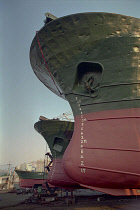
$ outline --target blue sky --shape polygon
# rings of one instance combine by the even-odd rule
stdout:
[[[0,0],[0,165],[6,164],[10,161],[14,166],[24,162],[28,162],[31,160],[36,160],[44,157],[46,145],[45,141],[34,129],[34,123],[38,121],[40,115],[50,118],[56,117],[61,114],[70,110],[68,102],[58,97],[44,86],[36,77],[31,67],[29,57],[29,51],[32,40],[34,37],[36,32],[44,25],[43,21],[45,18],[44,13],[49,12],[58,17],[76,13],[87,12],[108,12],[122,14],[140,18],[140,0],[60,0]]]

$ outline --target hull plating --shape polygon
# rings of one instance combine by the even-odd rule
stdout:
[[[73,122],[54,120],[48,120],[46,121],[40,121],[36,123],[35,124],[34,126],[37,131],[43,136],[47,143],[50,149],[53,159],[53,161],[51,169],[49,173],[48,172],[47,181],[48,183],[53,185],[57,187],[68,189],[75,188],[81,188],[77,183],[67,176],[67,175],[64,170],[62,164],[62,158],[67,147],[72,137],[74,127],[74,123]]]
[[[19,186],[22,188],[33,188],[35,184],[41,184],[45,186],[46,180],[47,179],[19,179]]]
[[[66,189],[70,189],[81,188],[80,185],[79,185],[68,176],[65,172],[62,165],[62,159],[55,159],[54,158],[53,163],[51,170],[48,174],[47,178],[47,182],[52,185],[62,188]]]
[[[16,170],[14,171],[18,174],[19,178],[19,183],[20,187],[27,188],[31,188],[36,184],[41,184],[45,183],[45,182],[47,178],[47,174],[43,172],[36,172],[26,171]]]
[[[61,159],[72,137],[74,126],[74,122],[65,121],[55,120],[47,120],[45,121],[40,121],[36,122],[34,126],[35,130],[43,136],[48,145],[51,152],[52,156],[55,160],[57,158]]]
[[[140,20],[136,18],[121,15],[105,13],[85,13],[71,15],[54,20],[43,27],[38,33],[38,35],[43,52],[50,71],[62,91],[61,95],[55,92],[62,97],[64,95],[70,104],[75,117],[74,134],[63,158],[63,167],[68,176],[80,185],[112,194],[122,194],[134,188],[140,188],[140,141],[140,131],[139,127],[140,119],[140,70],[139,66],[140,56]],[[38,44],[36,36],[32,43],[30,51],[30,59],[33,70],[39,79],[50,89],[55,85],[53,84],[48,85],[49,78]]]
[[[63,158],[63,164],[65,171],[68,175],[70,177],[81,184],[86,185],[90,188],[91,187],[92,189],[97,187],[103,190],[103,188],[120,189],[120,186],[123,190],[124,188],[131,189],[135,188],[136,189],[140,188],[140,166],[139,168],[140,160],[140,129],[139,125],[140,121],[140,109],[130,109],[116,110],[106,111],[80,115],[75,117],[75,128],[73,136],[69,146],[66,151]]]

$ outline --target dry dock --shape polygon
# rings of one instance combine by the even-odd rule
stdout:
[[[24,195],[18,195],[14,193],[1,193],[0,196],[0,209],[11,210],[27,210],[25,209],[32,210],[32,209],[39,210],[47,209],[50,210],[72,210],[70,209],[77,210],[112,210],[116,209],[129,210],[139,210],[140,208],[140,197],[135,197],[131,198],[127,197],[117,197],[101,195],[88,195],[90,194],[85,195],[81,195],[75,196],[75,202],[68,202],[66,201],[71,201],[70,197],[68,197],[65,195],[61,196],[63,197],[58,196],[53,199],[48,199],[48,202],[44,203],[39,202],[35,203],[34,202],[30,203],[25,202],[31,195],[32,194]]]
[[[10,206],[18,205],[19,204],[25,201],[25,199],[29,198],[31,195],[32,194],[28,195],[30,194],[26,195],[18,195],[14,193],[0,193],[0,209],[6,207],[8,207],[9,210]]]

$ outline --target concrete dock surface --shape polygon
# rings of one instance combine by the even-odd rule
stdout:
[[[69,205],[66,201],[67,197],[66,196],[62,197],[59,196],[55,199],[50,202],[46,203],[26,203],[25,200],[27,200],[33,194],[24,195],[20,194],[18,195],[15,193],[1,193],[0,196],[0,209],[9,210],[37,210],[42,210],[46,209],[51,210],[93,210],[114,210],[118,209],[127,210],[140,210],[140,197],[135,197],[131,198],[127,197],[128,198],[120,197],[115,197],[115,196],[110,198],[99,195],[95,196],[96,195],[77,195],[75,198],[75,203],[69,203]]]
[[[4,207],[11,206],[15,205],[20,204],[20,203],[26,201],[24,200],[28,198],[32,195],[31,194],[25,195],[20,194],[18,195],[14,193],[0,193],[0,209]]]

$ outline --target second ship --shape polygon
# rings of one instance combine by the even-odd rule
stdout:
[[[72,180],[65,172],[62,165],[62,159],[65,151],[69,144],[73,134],[74,124],[74,122],[58,120],[59,119],[53,119],[49,120],[49,119],[42,117],[44,118],[40,118],[40,121],[36,122],[34,126],[35,130],[43,136],[47,143],[50,149],[52,156],[53,160],[51,169],[48,174],[47,179],[47,183],[61,188],[70,189],[81,188],[78,183]]]

